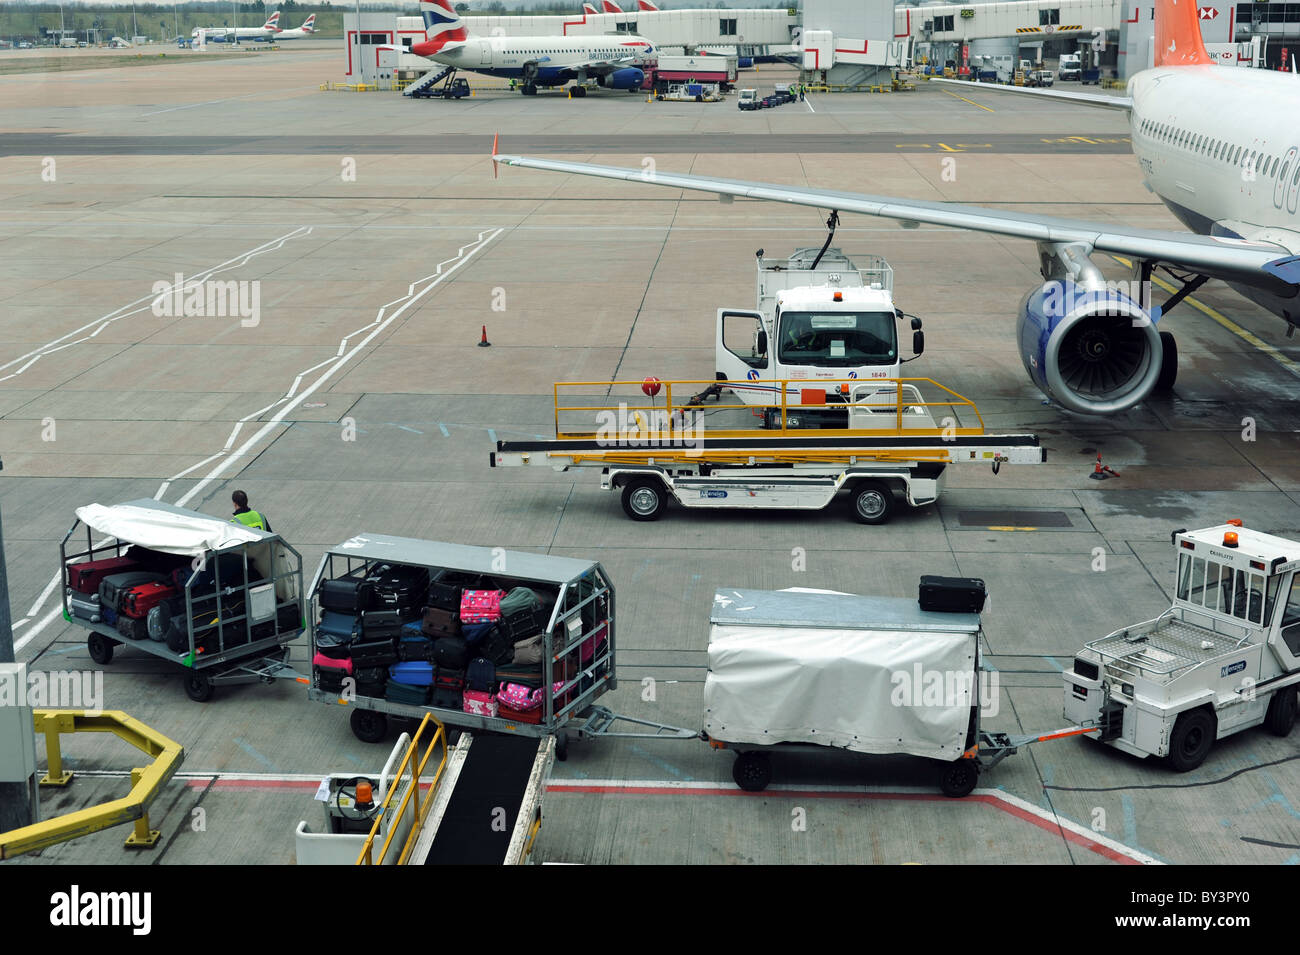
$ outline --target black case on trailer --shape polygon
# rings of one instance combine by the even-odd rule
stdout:
[[[433,643],[429,638],[419,634],[412,636],[404,634],[399,638],[397,646],[399,661],[433,661],[432,649]]]
[[[918,600],[921,610],[928,611],[974,613],[980,613],[985,605],[986,591],[984,580],[977,578],[966,578],[923,575],[920,579]]]
[[[318,599],[322,609],[353,615],[358,615],[371,608],[372,586],[363,580],[352,578],[341,578],[332,580],[326,580],[321,583],[318,595]]]
[[[430,575],[427,568],[390,564],[381,564],[373,567],[366,580],[372,591],[371,606],[375,608],[397,610],[403,613],[405,619],[410,620],[412,614],[418,614],[425,604],[430,585]]]
[[[166,583],[167,579],[164,575],[145,571],[136,571],[106,576],[100,583],[99,594],[101,605],[116,610],[120,610],[120,603],[123,593],[132,588],[148,583]]]
[[[429,606],[456,613],[460,610],[462,591],[467,588],[477,590],[481,579],[479,575],[451,570],[438,570],[433,576],[429,586],[427,602]]]
[[[542,633],[549,621],[550,610],[543,607],[527,607],[508,614],[503,613],[497,624],[499,629],[514,642]]]
[[[477,646],[477,651],[481,657],[488,659],[496,666],[505,665],[513,662],[515,639],[504,633],[498,624],[490,629],[487,634]]]
[[[463,670],[468,663],[470,656],[468,645],[462,637],[441,637],[434,641],[432,657],[434,662],[441,668],[445,668],[449,670]]]
[[[372,610],[363,612],[361,616],[363,639],[368,640],[386,638],[395,638],[400,636],[404,622],[402,614],[395,609],[390,610]]]
[[[395,641],[391,639],[371,640],[364,639],[352,642],[349,649],[355,666],[362,667],[373,667],[384,666],[397,661],[397,654],[395,648]]]
[[[432,689],[429,685],[418,686],[404,683],[389,678],[385,685],[385,697],[391,702],[402,703],[414,705],[425,705],[429,703]]]

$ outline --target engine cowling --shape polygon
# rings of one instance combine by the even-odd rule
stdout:
[[[604,85],[612,89],[627,90],[640,88],[644,80],[644,73],[640,68],[626,67],[607,74]]]
[[[1017,335],[1021,358],[1032,381],[1043,393],[1071,411],[1088,414],[1111,414],[1132,407],[1147,397],[1155,386],[1161,370],[1162,348],[1156,324],[1147,311],[1121,291],[1111,288],[1086,288],[1068,280],[1052,280],[1029,292],[1022,301],[1018,312]]]

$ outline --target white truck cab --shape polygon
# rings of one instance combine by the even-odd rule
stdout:
[[[1057,77],[1063,81],[1072,80],[1077,81],[1081,79],[1082,73],[1082,67],[1081,56],[1077,53],[1067,53],[1060,56],[1056,73]]]
[[[1187,772],[1202,764],[1216,740],[1261,724],[1277,736],[1287,736],[1296,720],[1300,657],[1300,543],[1242,527],[1239,520],[1196,531],[1176,531],[1171,537],[1178,567],[1173,605],[1158,617],[1085,644],[1064,676],[1065,715],[1081,724],[1099,726],[1101,741],[1130,754],[1165,756],[1174,769]]]
[[[782,380],[849,380],[897,379],[900,368],[898,322],[903,316],[892,303],[893,269],[880,256],[869,256],[859,264],[849,259],[839,248],[800,248],[787,258],[764,258],[760,249],[757,259],[757,309],[722,308],[716,313],[716,379],[748,405],[766,409],[780,408]],[[913,352],[918,356],[924,349],[919,319],[913,319]],[[847,426],[847,414],[830,412],[823,426]]]
[[[747,88],[739,90],[738,99],[738,107],[742,110],[750,110],[756,108],[758,104],[757,90],[753,89]]]

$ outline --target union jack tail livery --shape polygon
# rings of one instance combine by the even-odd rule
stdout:
[[[303,32],[310,33],[314,32],[314,22],[317,14],[312,13],[300,28]]]
[[[1200,23],[1200,17],[1196,0],[1155,0],[1155,66],[1209,65],[1214,62],[1204,47]]]
[[[649,0],[638,0],[638,11],[645,11],[658,12],[660,8]]]
[[[411,52],[416,55],[428,57],[442,50],[451,43],[463,42],[468,39],[469,32],[461,17],[454,9],[450,0],[422,0],[420,8],[425,27],[426,35],[425,40],[412,46]]]
[[[602,0],[602,10],[606,13],[622,13],[623,11],[619,5],[611,0]]]
[[[263,25],[261,29],[275,32],[279,32],[278,24],[280,15],[279,11],[276,11],[269,17]]]
[[[594,15],[600,12],[592,3],[585,3],[582,5],[583,9],[583,13],[587,15]]]

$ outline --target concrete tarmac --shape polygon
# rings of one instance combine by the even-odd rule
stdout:
[[[1114,418],[1080,418],[1046,402],[1026,378],[1014,340],[1016,304],[1039,281],[1032,243],[846,215],[834,244],[890,260],[899,306],[925,319],[926,354],[905,368],[973,398],[991,430],[1039,433],[1049,456],[1043,466],[952,468],[944,498],[876,528],[855,524],[842,506],[814,514],[671,511],[660,523],[630,523],[593,471],[489,470],[495,439],[551,433],[553,381],[712,379],[715,309],[754,305],[753,254],[821,244],[824,213],[511,168],[493,173],[486,147],[497,132],[512,152],[965,203],[1170,230],[1180,226],[1141,182],[1122,115],[981,92],[826,95],[752,115],[725,104],[656,103],[625,95],[519,97],[477,82],[473,99],[448,103],[318,89],[341,75],[337,51],[317,48],[177,65],[0,76],[0,252],[0,434],[4,465],[0,493],[18,657],[39,670],[93,670],[83,633],[59,616],[57,548],[79,505],[153,497],[223,516],[239,486],[314,567],[325,549],[364,531],[600,559],[618,587],[619,690],[601,700],[617,713],[698,728],[712,595],[717,587],[811,587],[911,597],[922,573],[980,576],[989,584],[986,659],[999,673],[1000,708],[987,727],[1023,733],[1063,726],[1061,672],[1082,643],[1161,612],[1173,587],[1169,531],[1237,518],[1268,533],[1300,537],[1300,350],[1281,322],[1212,281],[1161,322],[1178,337],[1181,370],[1175,390]],[[1299,863],[1297,735],[1280,740],[1256,728],[1219,743],[1203,767],[1185,776],[1078,738],[1037,745],[997,766],[966,801],[938,798],[933,765],[821,752],[777,757],[774,787],[756,796],[735,789],[729,756],[696,742],[611,739],[577,743],[557,769],[536,854],[543,862]],[[292,863],[297,821],[320,822],[314,785],[325,772],[378,770],[391,746],[359,743],[343,709],[310,703],[294,682],[224,688],[202,706],[185,697],[179,669],[125,646],[105,668],[105,708],[123,710],[185,745],[185,765],[152,812],[165,838],[152,852],[127,853],[118,829],[50,848],[19,863]],[[134,753],[95,736],[67,743],[74,788],[46,797],[46,814],[122,794]],[[246,283],[257,313],[178,316],[155,301],[179,276]],[[741,83],[766,88],[789,75],[764,69]],[[1119,476],[1089,480],[1098,451]],[[305,637],[292,646],[293,663],[307,668]]]

